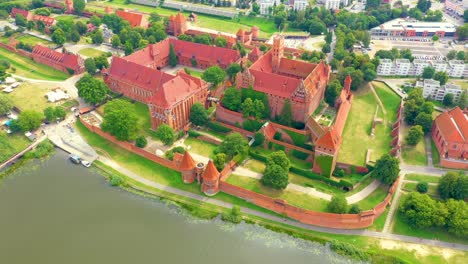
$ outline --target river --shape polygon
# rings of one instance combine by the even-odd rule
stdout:
[[[273,232],[257,226],[248,224],[233,225],[217,220],[199,220],[189,216],[175,208],[155,199],[140,196],[111,186],[97,172],[69,162],[65,153],[58,151],[49,158],[42,161],[31,161],[3,180],[0,185],[0,255],[1,263],[69,264],[74,263],[186,263],[205,264],[288,263],[349,263],[349,261],[331,252],[324,246]]]

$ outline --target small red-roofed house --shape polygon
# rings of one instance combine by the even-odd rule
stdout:
[[[37,62],[43,64],[47,65],[51,67],[66,73],[81,74],[85,69],[84,64],[84,60],[78,55],[73,54],[69,53],[61,53],[44,46],[38,44],[34,46],[32,53],[32,59]]]
[[[125,10],[116,10],[116,15],[129,22],[131,27],[138,27],[147,28],[148,26],[148,22],[146,18],[143,14],[139,13],[130,12]]]

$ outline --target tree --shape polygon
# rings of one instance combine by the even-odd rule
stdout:
[[[347,212],[347,201],[344,196],[340,195],[334,195],[328,205],[327,208],[329,212],[339,214],[343,214]]]
[[[237,75],[237,73],[241,71],[241,66],[237,63],[233,63],[227,68],[226,72],[231,80]]]
[[[135,146],[140,147],[138,148],[143,148],[147,145],[147,141],[146,137],[142,136],[140,136],[136,138],[135,142]]]
[[[373,174],[376,178],[380,179],[384,184],[391,185],[397,179],[400,171],[399,164],[399,160],[395,157],[393,157],[388,154],[384,154],[379,160],[377,160]]]
[[[262,145],[265,139],[265,137],[262,132],[256,132],[254,135],[254,141],[253,145],[256,146]]]
[[[291,126],[293,121],[292,110],[292,108],[291,103],[289,99],[286,99],[283,106],[280,116],[277,117],[279,123],[286,126]]]
[[[11,126],[13,131],[18,131],[18,130],[22,132],[32,131],[40,127],[44,118],[43,114],[39,112],[32,110],[25,110],[18,115],[18,119],[12,121],[12,122]]]
[[[258,3],[254,2],[252,5],[252,11],[253,13],[258,15],[259,13],[260,15],[260,5],[259,7]]]
[[[99,27],[102,23],[102,22],[101,18],[95,15],[94,15],[90,17],[89,22],[90,23],[97,27]]]
[[[213,162],[216,168],[220,171],[223,169],[226,162],[226,155],[223,153],[218,153],[215,155],[215,159],[214,157]]]
[[[8,113],[12,110],[14,105],[13,102],[10,97],[7,96],[3,94],[0,94],[0,116],[2,116]]]
[[[455,59],[457,55],[457,51],[455,50],[450,50],[446,56],[448,60],[453,60]]]
[[[326,42],[322,48],[322,52],[325,53],[329,53],[331,51],[331,47],[330,44],[327,43]]]
[[[63,30],[59,28],[53,32],[53,33],[51,37],[53,42],[57,44],[58,45],[62,45],[64,44],[66,40],[66,36]]]
[[[154,12],[153,11],[150,15],[149,20],[150,23],[154,23],[159,22],[163,19],[162,18],[158,13]]]
[[[209,82],[216,86],[223,81],[226,77],[226,72],[218,66],[212,66],[205,70],[202,75],[201,78],[207,82]]]
[[[375,65],[369,62],[365,64],[363,68],[363,77],[366,82],[369,82],[373,80],[377,77],[377,74]],[[354,83],[354,78],[353,81]]]
[[[468,95],[466,90],[464,90],[461,94],[457,103],[458,106],[463,109],[467,107],[468,107]]]
[[[166,124],[162,124],[157,128],[156,133],[156,137],[162,142],[166,145],[172,145],[175,139],[175,133],[173,129],[169,126]]]
[[[428,101],[424,102],[421,106],[420,105],[419,112],[427,113],[428,114],[432,114],[434,110],[434,104],[432,102]]]
[[[440,83],[440,85],[445,85],[447,82],[449,77],[448,76],[446,72],[439,71],[441,72],[436,72],[433,77],[433,79],[439,81]]]
[[[54,121],[56,118],[55,114],[55,110],[54,107],[50,106],[48,107],[43,110],[44,116],[47,121]]]
[[[429,0],[418,0],[416,8],[419,9],[421,12],[426,13],[426,11],[430,9],[431,5],[431,1]]]
[[[417,125],[413,126],[409,129],[408,134],[406,137],[406,141],[408,145],[414,146],[418,144],[421,139],[422,139],[424,135],[423,129],[420,125]]]
[[[452,106],[454,103],[454,98],[453,94],[449,93],[445,95],[443,99],[443,105],[446,106]]]
[[[468,21],[468,9],[467,9],[465,10],[464,11],[463,18],[464,16],[464,22],[467,23]]]
[[[35,25],[34,21],[30,20],[32,21],[27,21],[27,23],[26,27],[29,31],[30,30],[34,29]]]
[[[174,47],[171,43],[170,45],[169,56],[169,64],[171,67],[175,67],[178,63],[178,57],[175,52]]]
[[[18,26],[26,27],[27,26],[27,22],[26,18],[22,15],[20,14],[16,14],[15,19],[15,24]]]
[[[309,25],[309,30],[310,34],[315,35],[320,35],[326,31],[326,26],[321,20],[317,19],[312,19],[314,20],[309,21],[310,27]]]
[[[455,234],[460,237],[464,237],[468,236],[468,229],[466,228],[468,225],[468,204],[463,201],[458,201],[451,199],[445,202],[445,207],[447,208],[448,214],[446,221],[446,225],[449,233]]]
[[[39,20],[37,21],[36,22],[36,27],[38,31],[43,32],[45,31],[45,23],[43,21]]]
[[[102,44],[104,40],[103,34],[101,30],[98,30],[94,31],[91,35],[92,43],[95,44]]]
[[[427,193],[428,189],[428,187],[429,187],[427,182],[418,182],[417,186],[416,184],[416,189],[418,192],[424,194],[422,193]]]
[[[437,202],[435,201],[426,194],[421,194],[417,192],[409,192],[402,200],[399,206],[399,210],[403,216],[406,222],[407,222],[412,226],[418,228],[427,228],[436,226],[440,226],[444,225],[446,216],[449,214],[446,208],[443,203]]]
[[[215,46],[220,47],[226,47],[227,45],[227,39],[223,37],[219,36],[215,38],[214,42]]]
[[[126,40],[124,49],[125,55],[129,55],[133,53],[134,49],[131,43],[129,42],[131,41],[127,41]]]
[[[248,117],[253,115],[255,111],[255,107],[252,99],[247,97],[241,105],[242,112],[244,116],[244,117]]]
[[[260,181],[263,185],[276,189],[284,189],[287,187],[289,179],[288,178],[288,174],[286,170],[285,170],[280,166],[276,164],[272,164],[267,166]]]
[[[65,118],[67,114],[67,113],[64,107],[60,106],[56,106],[55,109],[55,116],[56,118],[61,120],[65,119]]]
[[[358,204],[353,204],[350,209],[349,212],[351,214],[357,214],[361,213],[362,210],[360,208]]]
[[[468,176],[459,171],[459,173],[455,172],[448,172],[443,176],[439,180],[438,190],[439,194],[442,199],[447,199],[452,198],[458,200],[464,200],[468,198]]]
[[[115,36],[114,34],[111,38],[111,44],[113,48],[118,48],[121,44],[120,38],[119,36],[115,34]]]
[[[380,6],[382,2],[382,0],[368,0],[367,3],[366,9],[367,7],[367,9],[376,8]]]
[[[94,58],[94,61],[97,69],[102,70],[103,68],[107,68],[109,67],[109,63],[105,54],[103,54],[99,56]]]
[[[221,102],[224,107],[230,110],[234,111],[238,111],[240,107],[241,103],[242,96],[240,90],[234,87],[229,87],[231,88],[226,89],[223,97]]]
[[[428,66],[423,69],[422,78],[425,79],[432,79],[435,73],[435,69],[429,66]]]
[[[194,38],[194,42],[197,43],[208,45],[211,45],[212,43],[212,39],[210,35],[208,34],[203,34],[201,35],[196,35]]]
[[[466,23],[462,26],[460,26],[456,28],[456,33],[458,36],[458,40],[462,41],[468,38],[468,24]]]
[[[86,74],[75,84],[78,89],[78,95],[85,100],[85,102],[92,104],[98,104],[103,102],[106,98],[109,90],[106,84],[102,80],[96,79],[90,74]]]
[[[275,12],[274,18],[274,22],[277,28],[279,29],[283,29],[286,21],[287,19],[287,14],[283,7],[283,10]],[[284,6],[283,4],[282,6]]]
[[[280,150],[272,153],[267,157],[266,164],[268,166],[270,166],[274,164],[279,165],[279,166],[287,171],[289,171],[291,164],[287,156],[284,151]]]
[[[208,120],[208,114],[207,112],[201,103],[198,102],[192,105],[189,118],[192,123],[197,126],[201,126],[206,124]]]
[[[259,99],[255,99],[254,102],[254,114],[256,119],[259,120],[264,116],[265,112],[265,107],[264,103],[260,100]]]
[[[89,58],[85,59],[85,68],[88,73],[93,75],[95,74],[97,69],[95,63],[94,59],[92,58]]]
[[[342,87],[339,81],[335,79],[334,81],[328,84],[326,89],[325,92],[325,99],[326,103],[330,105],[330,106],[334,106],[336,99],[340,92],[342,88]]]
[[[108,132],[113,135],[119,140],[129,140],[135,138],[137,130],[138,119],[136,111],[133,105],[129,102],[125,100],[121,99],[117,99],[107,103],[104,108],[104,112],[103,121],[101,125],[101,129],[105,132]]]
[[[79,34],[82,35],[86,33],[88,28],[87,29],[87,25],[81,21],[77,21],[75,24],[75,27]]]
[[[429,114],[421,112],[421,113],[418,114],[415,119],[414,122],[416,125],[420,125],[425,133],[429,133],[432,127],[432,125],[433,119],[431,114]]]
[[[456,56],[457,60],[461,60],[464,61],[466,57],[465,52],[466,51],[458,51]]]
[[[435,35],[433,36],[432,37],[432,41],[435,42],[439,40],[439,36]]]
[[[194,40],[192,36],[184,34],[182,34],[178,36],[178,39],[183,41],[194,42]]]
[[[85,8],[85,0],[75,0],[73,1],[73,5],[74,13],[80,15],[81,15]]]
[[[230,133],[219,146],[218,149],[218,153],[225,153],[228,158],[230,159],[236,155],[245,153],[248,149],[248,143],[247,141],[241,134],[237,133]]]

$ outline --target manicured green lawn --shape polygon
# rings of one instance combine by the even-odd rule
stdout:
[[[388,187],[383,185],[381,185],[373,192],[367,197],[355,204],[359,205],[360,209],[363,210],[370,210],[374,208],[375,206],[383,201],[387,195],[388,191]]]
[[[42,112],[45,108],[51,106],[55,106],[59,103],[50,103],[44,95],[52,89],[57,87],[57,84],[40,83],[26,82],[22,82],[19,87],[15,88],[13,92],[6,95],[13,100],[14,105],[23,111],[26,110],[34,110]]]
[[[302,160],[296,158],[290,155],[290,156],[287,157],[290,159],[291,165],[301,169],[308,170],[310,170],[312,167],[312,163]],[[276,150],[263,149],[265,148],[261,147],[258,146],[256,147],[251,148],[251,150],[263,156],[268,157],[269,155],[270,154]]]
[[[418,229],[411,226],[405,222],[403,216],[399,213],[395,213],[393,223],[393,229],[391,233],[411,236],[428,239],[434,239],[447,242],[457,243],[468,244],[468,241],[464,239],[456,237],[450,234],[445,230],[441,228],[435,229]]]
[[[302,193],[284,190],[282,191],[273,189],[262,185],[259,180],[247,177],[239,176],[235,175],[231,175],[227,180],[228,183],[262,194],[273,198],[277,198],[286,200],[289,204],[306,209],[318,211],[325,211],[328,203],[327,201],[321,199],[317,199],[310,196]]]
[[[352,195],[362,190],[374,181],[374,179],[371,175],[364,180],[362,182],[358,187],[346,193],[347,197],[348,196]],[[364,177],[363,175],[362,177]]]
[[[386,220],[389,212],[389,208],[387,207],[383,214],[375,220],[373,225],[367,229],[374,231],[380,232],[383,230],[385,223]]]
[[[266,165],[262,162],[251,158],[242,166],[252,171],[259,173],[263,173],[265,169]]]
[[[405,175],[405,177],[406,180],[419,181],[417,182],[422,181],[430,183],[438,183],[440,178],[440,177],[433,176],[429,175],[417,174],[409,174]]]
[[[53,17],[58,21],[71,22],[76,23],[78,21],[83,21],[81,22],[85,23],[89,20],[86,18],[73,15],[61,15]]]
[[[42,44],[46,46],[47,46],[53,43],[52,42],[27,34],[23,34],[23,35],[18,37],[17,40],[26,44],[34,45],[38,44]]]
[[[203,141],[195,138],[190,137],[185,140],[184,144],[188,147],[190,147],[188,151],[193,152],[206,157],[212,157],[215,150],[217,146],[214,144]]]
[[[405,125],[401,125],[401,129],[403,129],[403,138],[402,153],[402,157],[404,161],[406,164],[415,165],[419,165],[423,166],[427,165],[426,144],[426,142],[424,138],[421,139],[419,143],[415,146],[411,146],[407,144],[404,140],[406,137],[408,133],[409,128]]]
[[[190,75],[198,78],[202,78],[200,77],[203,75],[203,71],[200,71],[190,70]]]
[[[4,59],[9,61],[12,67],[16,68],[15,74],[28,78],[36,79],[49,80],[56,80],[58,81],[67,79],[69,76],[68,74],[57,70],[42,64],[36,63],[31,59],[18,55],[0,47],[0,59]],[[11,67],[7,72],[12,72]]]
[[[435,166],[439,166],[440,162],[440,155],[435,143],[433,139],[431,137],[431,150],[433,162],[434,167]]]
[[[343,133],[343,142],[339,154],[338,161],[359,165],[363,165],[365,161],[367,150],[371,149],[370,161],[374,161],[390,151],[391,133],[391,129],[396,116],[396,111],[399,105],[400,98],[385,85],[376,84],[375,89],[385,107],[387,113],[384,119],[384,124],[377,124],[374,137],[370,135],[374,115],[378,102],[374,94],[369,90],[362,90],[357,92],[353,98],[352,105]],[[383,111],[379,108],[379,117],[383,117]]]
[[[5,161],[15,154],[26,148],[30,143],[30,142],[24,135],[20,133],[10,134],[9,135],[0,130],[0,163],[1,163]]]
[[[440,197],[439,196],[437,188],[437,185],[429,185],[429,187],[427,193],[427,194],[436,198]],[[405,184],[404,182],[403,188],[408,191],[412,191],[416,192],[418,190],[416,189],[417,183],[407,182]]]
[[[81,49],[78,53],[84,56],[91,57],[98,57],[105,53],[105,52],[92,48],[83,48],[85,49]]]

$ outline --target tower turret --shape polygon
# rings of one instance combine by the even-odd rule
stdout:
[[[209,196],[213,196],[219,192],[219,178],[220,174],[214,165],[213,161],[211,159],[208,163],[202,176],[202,192]]]
[[[273,40],[272,57],[272,68],[274,72],[278,72],[277,71],[279,68],[281,60],[284,54],[284,36],[280,35],[276,35]]]
[[[195,179],[195,170],[196,164],[194,160],[188,151],[187,150],[184,154],[184,155],[180,164],[180,168],[182,176],[184,183],[193,183]]]

